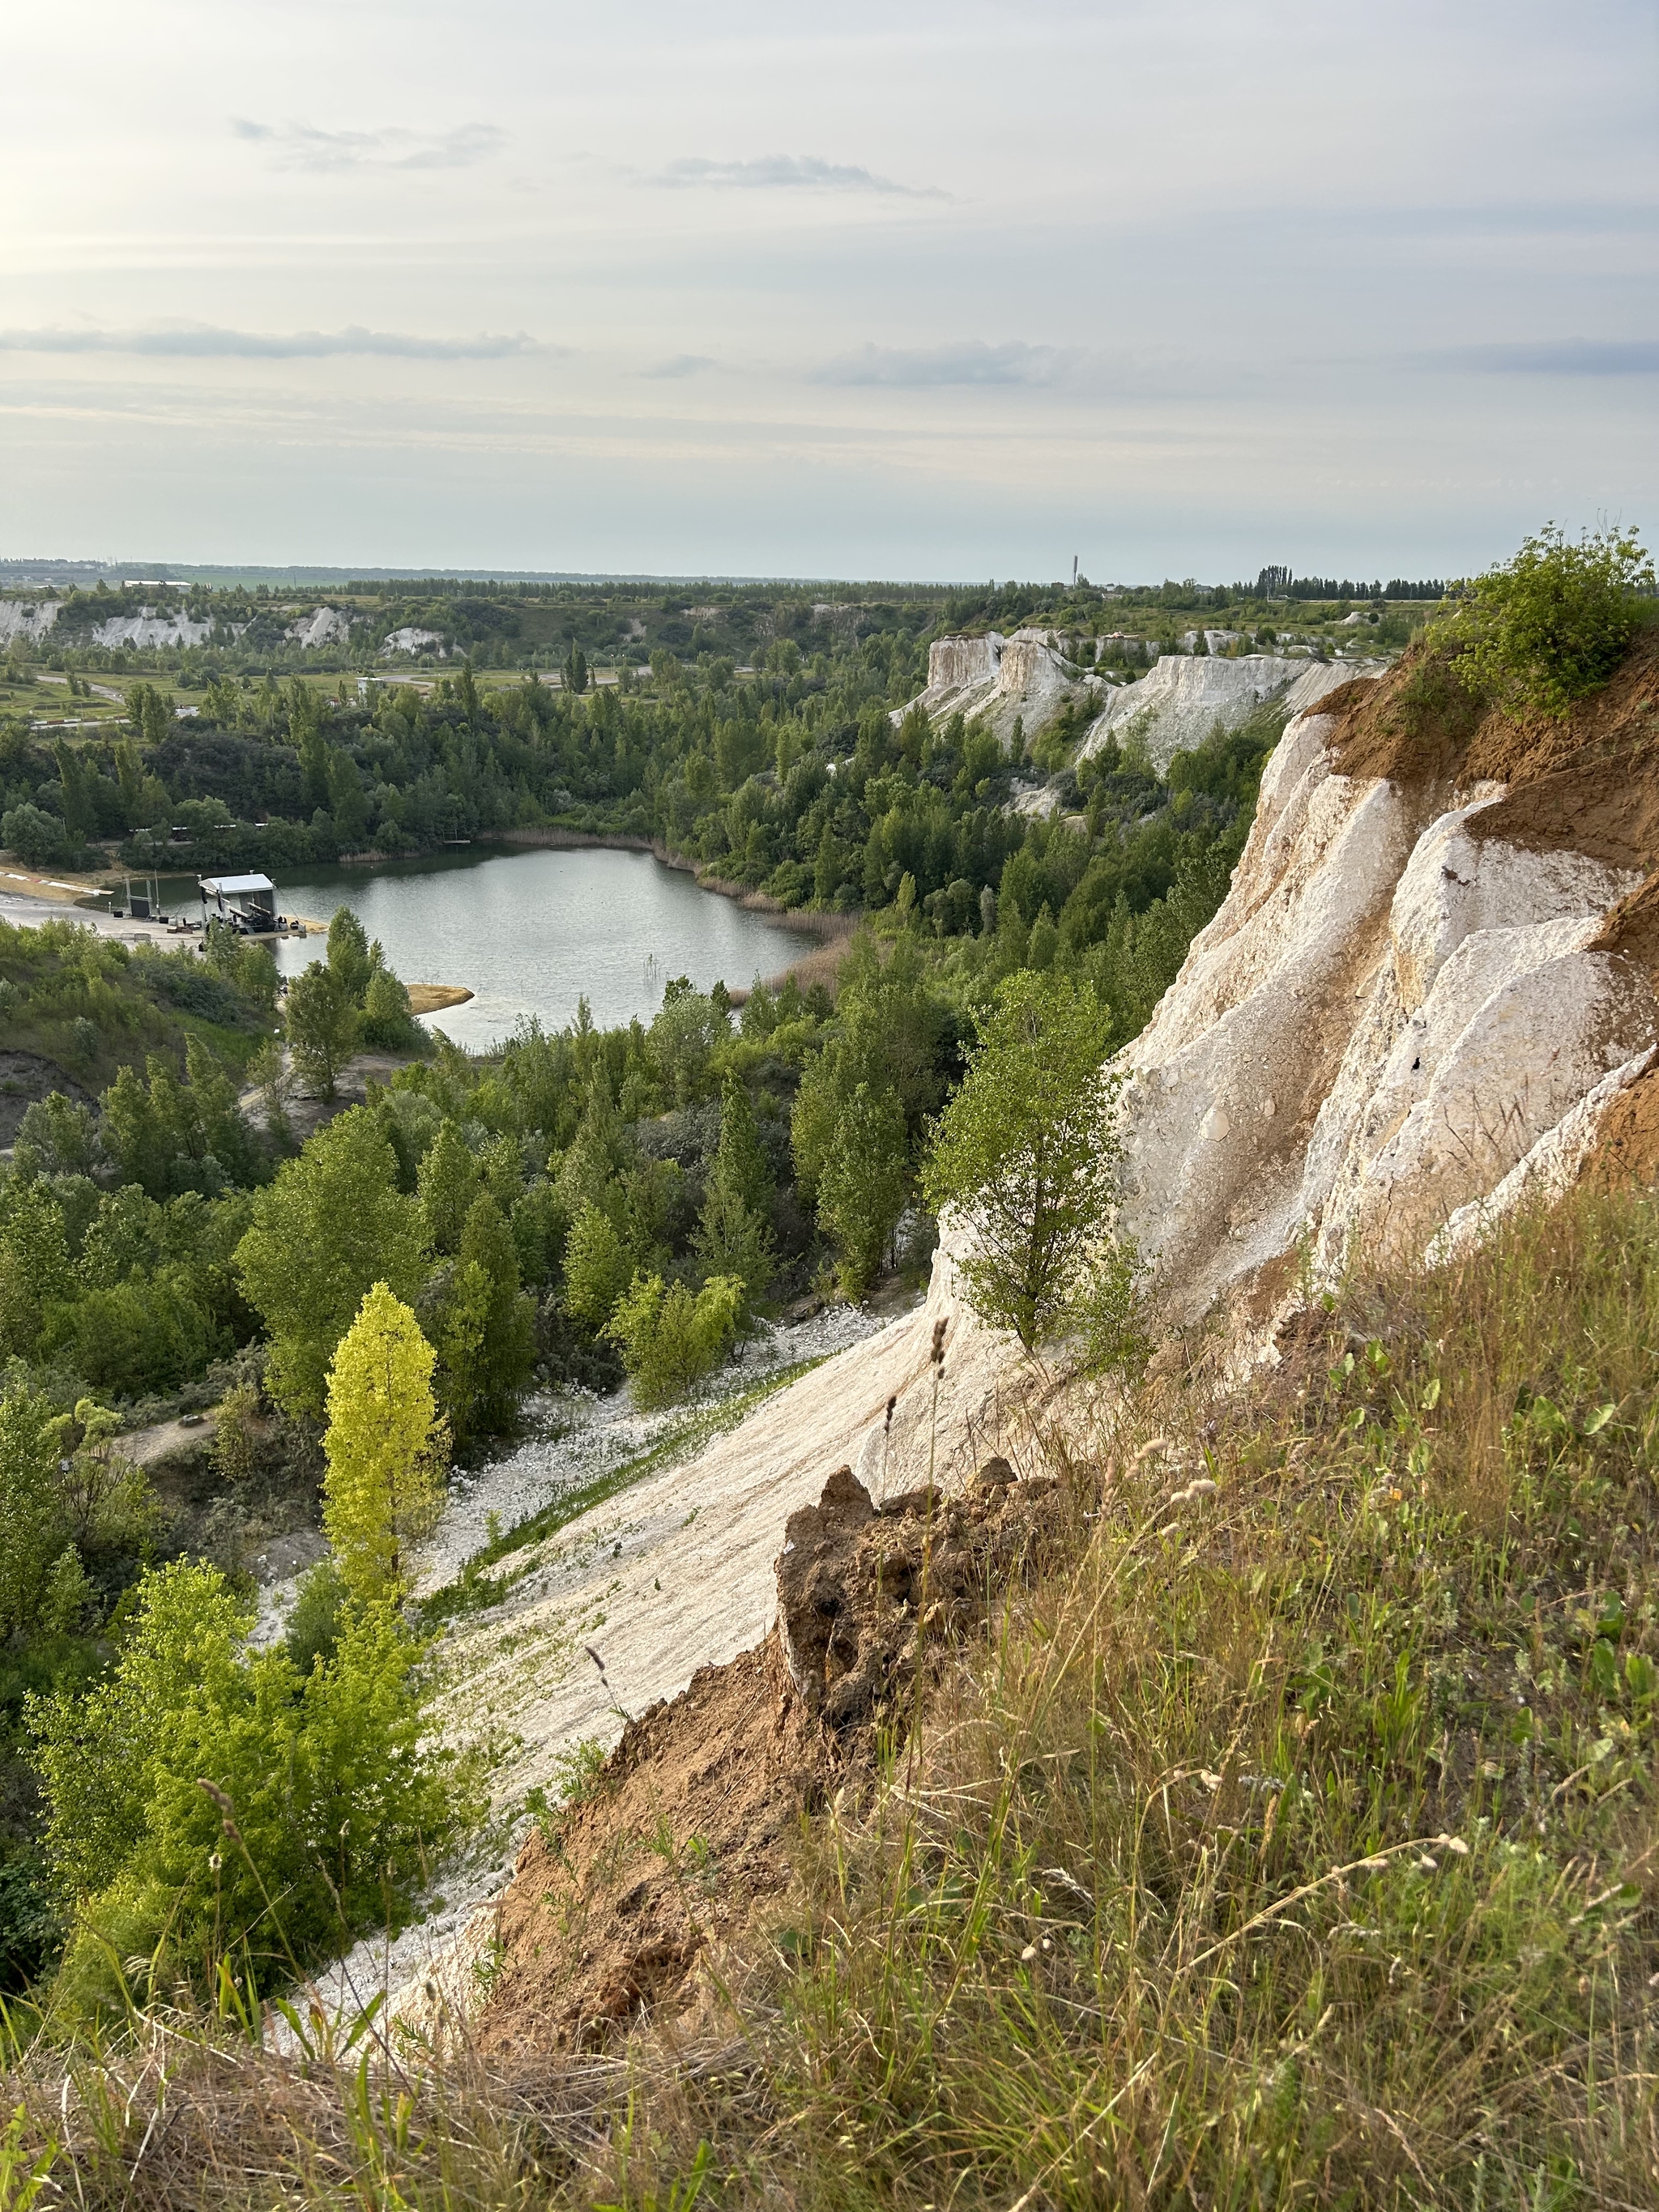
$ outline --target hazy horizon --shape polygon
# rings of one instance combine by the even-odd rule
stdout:
[[[158,3],[141,14],[88,0],[66,34],[44,10],[12,27],[0,344],[1,554],[76,558],[146,545],[185,564],[910,581],[1086,574],[1098,581],[1252,576],[1266,561],[1336,575],[1463,574],[1499,558],[1540,522],[1650,521],[1655,467],[1656,10],[1627,0],[1563,10],[1476,0],[1451,15],[1413,1],[1381,18],[1292,4],[852,5],[823,14],[722,0],[695,16],[653,4],[617,18],[489,0],[462,19],[429,5]]]

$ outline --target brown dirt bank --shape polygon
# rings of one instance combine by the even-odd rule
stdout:
[[[632,1719],[594,1784],[526,1846],[498,1913],[500,1970],[476,2031],[484,2053],[592,2049],[652,2014],[672,2020],[696,2004],[699,1980],[741,1972],[741,1946],[762,1913],[789,1887],[804,1823],[842,1787],[864,1788],[872,1775],[878,1729],[925,1690],[952,1641],[982,1630],[1002,1591],[1030,1570],[1057,1532],[1066,1506],[1052,1480],[1015,1480],[1006,1461],[993,1459],[959,1499],[922,1487],[876,1507],[847,1467],[830,1477],[820,1502],[790,1516],[778,1562],[779,1621],[760,1647],[696,1674],[687,1691]]]
[[[1340,773],[1415,785],[1441,781],[1464,787],[1488,780],[1509,785],[1509,793],[1472,819],[1469,834],[1480,839],[1501,839],[1537,850],[1573,850],[1619,867],[1659,866],[1659,629],[1643,632],[1610,680],[1559,720],[1538,713],[1517,719],[1466,692],[1444,659],[1419,647],[1382,678],[1356,681],[1328,696],[1318,709],[1339,718],[1330,748]]]

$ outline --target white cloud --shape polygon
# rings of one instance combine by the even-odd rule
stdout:
[[[395,127],[373,131],[330,131],[297,121],[274,125],[235,117],[231,126],[235,137],[269,148],[274,167],[292,170],[335,172],[356,168],[406,170],[460,168],[471,166],[498,150],[506,142],[506,133],[494,125],[471,122],[442,133],[423,133]]]
[[[490,360],[550,351],[523,332],[442,339],[350,326],[337,331],[256,332],[198,324],[172,324],[131,330],[80,328],[0,329],[0,351],[60,355],[123,354],[179,358],[318,359],[349,356],[447,361]]]
[[[748,159],[720,161],[689,156],[668,163],[652,180],[659,185],[753,189],[788,188],[861,192],[921,198],[945,198],[950,196],[936,187],[910,185],[857,165],[833,163],[818,156],[776,154]]]
[[[1016,341],[996,343],[969,340],[928,348],[882,348],[869,343],[858,351],[827,361],[811,372],[810,381],[830,385],[904,387],[952,386],[1047,386],[1058,383],[1079,357],[1075,350]]]

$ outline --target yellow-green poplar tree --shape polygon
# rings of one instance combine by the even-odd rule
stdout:
[[[434,1527],[441,1503],[441,1465],[448,1441],[447,1425],[439,1419],[431,1385],[435,1357],[412,1311],[381,1281],[367,1292],[356,1318],[337,1349],[326,1386],[329,1424],[325,1443],[324,1523],[347,1590],[359,1602],[395,1599],[404,1585],[408,1546]]]

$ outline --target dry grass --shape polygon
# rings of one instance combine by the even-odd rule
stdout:
[[[105,2052],[33,2051],[15,2069],[19,2154],[52,2154],[53,2186],[78,2203],[492,2205],[1036,2207],[1647,2207],[1659,2202],[1656,2092],[1659,1841],[1652,1785],[1659,1686],[1659,1208],[1650,1197],[1583,1193],[1436,1277],[1368,1281],[1305,1328],[1275,1378],[1231,1399],[1165,1377],[1112,1427],[1069,1441],[1077,1538],[1066,1563],[1006,1600],[990,1637],[956,1655],[918,1746],[890,1746],[875,1802],[836,1808],[805,1840],[799,1890],[746,1966],[722,1962],[730,2008],[710,1997],[696,2064],[663,2033],[640,2038],[614,2067],[493,2076],[465,2055],[410,2078],[379,2061],[374,2040],[303,2065],[152,2018]]]

